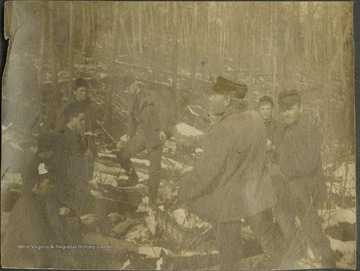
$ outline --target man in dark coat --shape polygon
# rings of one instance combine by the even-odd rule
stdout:
[[[54,184],[54,176],[48,172],[45,163],[40,163],[36,169],[29,169],[26,175],[27,179],[23,180],[24,190],[22,197],[17,202],[14,206],[11,213],[5,234],[2,249],[2,267],[32,268],[40,268],[59,267],[58,259],[54,253],[54,249],[49,246],[58,244],[59,240],[56,240],[56,235],[51,226],[46,208],[45,198],[48,196]],[[40,249],[32,246],[45,246]]]
[[[213,92],[209,99],[213,115],[220,116],[220,121],[214,125],[205,138],[203,144],[203,153],[200,159],[195,163],[194,168],[181,182],[178,192],[180,202],[188,202],[190,210],[207,220],[213,222],[213,228],[218,232],[218,240],[220,263],[221,268],[229,269],[234,268],[241,268],[235,264],[241,259],[241,219],[245,218],[246,222],[251,226],[256,236],[262,244],[265,251],[281,250],[281,238],[277,234],[270,210],[275,202],[275,196],[270,177],[265,171],[266,143],[266,130],[260,115],[254,111],[248,111],[244,99],[248,86],[232,82],[219,76],[213,88]]]
[[[64,115],[65,124],[58,136],[58,143],[57,158],[59,169],[59,179],[56,184],[55,191],[57,198],[80,217],[87,214],[95,214],[98,219],[98,225],[102,233],[108,235],[112,235],[111,228],[111,221],[107,216],[108,212],[104,202],[100,200],[96,200],[91,193],[91,188],[89,184],[87,162],[87,157],[92,155],[92,151],[86,148],[83,144],[81,136],[85,131],[86,123],[85,113],[74,103],[69,105],[65,108]]]
[[[86,149],[81,139],[81,135],[85,132],[86,119],[85,114],[76,104],[72,103],[65,108],[64,115],[65,124],[58,136],[58,143],[57,160],[59,164],[59,180],[56,186],[55,191],[58,195],[61,201],[65,203],[70,208],[76,212],[80,216],[92,212],[94,208],[90,189],[88,186],[88,180],[86,164],[86,157],[92,155],[91,151]]]
[[[49,132],[40,134],[37,141],[37,152],[29,156],[24,164],[24,168],[22,171],[22,180],[27,180],[32,177],[27,174],[32,174],[32,169],[37,167],[39,164],[44,163],[46,164],[48,169],[57,177],[59,173],[59,169],[57,161],[56,163],[57,153],[57,140],[56,136],[52,133]],[[68,231],[66,227],[64,219],[60,216],[59,212],[60,208],[64,208],[61,210],[66,210],[62,203],[58,201],[53,191],[51,191],[50,196],[46,198],[45,202],[46,202],[47,211],[49,215],[50,224],[59,238],[58,239],[62,238],[64,239],[67,235]]]
[[[282,92],[278,95],[280,110],[280,115],[282,124],[278,131],[277,140],[277,152],[279,168],[286,180],[278,187],[282,192],[278,199],[277,205],[274,211],[276,219],[280,226],[289,244],[298,242],[294,238],[298,236],[295,224],[296,215],[300,220],[301,228],[304,232],[306,241],[325,268],[336,268],[335,256],[330,247],[329,241],[325,236],[321,228],[321,222],[317,213],[316,202],[325,200],[326,194],[326,188],[323,176],[322,169],[320,152],[321,140],[319,132],[316,127],[312,125],[301,117],[301,100],[299,92],[296,90]],[[289,250],[288,257],[293,253]]]
[[[130,158],[142,151],[147,150],[150,163],[148,185],[149,199],[151,204],[156,204],[157,193],[161,177],[161,162],[163,146],[166,139],[167,125],[165,119],[159,113],[159,109],[157,106],[161,97],[156,97],[154,91],[151,91],[144,88],[139,82],[135,81],[129,87],[129,125],[126,143],[117,155],[119,161],[128,176],[129,176],[127,185],[135,185],[138,181],[138,177],[132,164]]]
[[[97,127],[95,108],[88,95],[89,87],[87,81],[82,78],[78,78],[73,81],[73,98],[67,103],[63,106],[57,111],[55,125],[54,130],[55,134],[59,134],[62,130],[66,124],[65,115],[65,108],[70,104],[76,105],[80,111],[84,113],[84,130],[81,136],[81,141],[85,148],[85,149],[90,150],[92,155],[87,155],[85,161],[86,177],[89,180],[91,180],[93,176],[94,162],[94,157],[97,151],[96,148],[94,138]]]

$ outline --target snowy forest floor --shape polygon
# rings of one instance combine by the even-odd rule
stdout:
[[[105,236],[99,232],[86,232],[82,243],[90,245],[111,245],[111,249],[86,250],[77,256],[81,268],[126,269],[218,269],[218,252],[216,248],[216,236],[210,225],[182,209],[174,209],[168,210],[168,206],[173,196],[173,189],[174,185],[184,173],[190,170],[194,160],[201,152],[200,148],[190,154],[177,154],[177,144],[174,138],[170,138],[165,144],[162,162],[163,178],[160,183],[158,206],[160,210],[154,210],[148,205],[147,188],[148,170],[149,162],[146,158],[146,151],[131,159],[141,179],[135,187],[122,187],[117,185],[127,178],[111,151],[106,144],[102,146],[95,163],[94,180],[98,185],[99,189],[92,191],[94,197],[102,199],[108,207],[109,216],[113,223],[113,237]],[[332,249],[336,251],[338,267],[346,269],[355,267],[355,228],[356,222],[355,207],[345,203],[340,208],[335,201],[328,204],[326,209],[319,210],[319,214],[323,220],[322,226],[331,244]],[[267,259],[258,243],[254,240],[252,232],[245,223],[242,232],[246,254],[242,263],[245,269],[262,268]],[[1,181],[3,194],[19,191],[21,180],[18,173],[6,173]],[[334,189],[337,185],[341,188],[343,182],[354,182],[348,175],[344,175],[345,166],[350,167],[354,165],[344,165],[333,172],[332,178],[338,180],[328,184],[334,195],[343,196],[342,191]],[[320,267],[309,249],[308,256],[298,263],[300,268],[313,268]],[[6,228],[6,222],[10,212],[2,212],[2,233]]]

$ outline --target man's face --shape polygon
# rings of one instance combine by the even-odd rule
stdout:
[[[82,102],[80,101],[85,101],[87,98],[87,88],[85,87],[81,87],[77,88],[74,92],[74,95],[76,100]]]
[[[48,178],[43,178],[38,184],[37,194],[40,196],[44,197],[50,194],[51,190],[53,189],[54,185],[53,181]]]
[[[223,95],[217,94],[213,94],[208,98],[212,115],[222,115],[226,110],[226,108],[229,103],[229,97]]]
[[[269,103],[264,103],[259,106],[259,111],[264,121],[269,121],[271,119],[272,115],[272,105]]]
[[[300,118],[301,108],[300,104],[296,103],[298,104],[292,105],[294,106],[288,107],[280,108],[281,112],[281,116],[283,123],[284,121],[285,126],[291,126],[298,122],[299,118]]]
[[[81,133],[85,131],[85,115],[84,113],[80,113],[75,117],[73,117],[71,121],[72,121],[72,126],[75,131],[76,132]]]

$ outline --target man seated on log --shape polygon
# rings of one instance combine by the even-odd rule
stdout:
[[[132,82],[128,89],[130,94],[128,102],[129,108],[129,126],[125,145],[121,147],[117,155],[118,160],[128,176],[127,185],[136,185],[138,181],[138,176],[134,168],[130,159],[142,151],[147,150],[148,156],[150,163],[148,185],[149,200],[151,205],[156,205],[157,194],[161,177],[161,163],[163,147],[166,137],[167,128],[164,116],[160,116],[156,106],[157,102],[152,92],[143,88],[139,82],[135,81],[135,78],[131,78]],[[118,144],[121,146],[121,142]]]
[[[268,267],[277,267],[283,253],[284,245],[282,235],[273,220],[271,209],[275,202],[275,195],[269,174],[265,174],[266,146],[266,130],[259,112],[247,110],[247,106],[244,100],[247,90],[247,86],[233,82],[222,77],[218,77],[213,87],[209,100],[212,114],[219,116],[220,120],[212,128],[203,140],[203,154],[195,163],[192,171],[188,173],[180,183],[178,193],[179,203],[187,203],[189,209],[207,221],[212,222],[213,228],[217,235],[221,269],[241,269],[242,246],[241,233],[242,219],[245,219],[262,245],[264,250],[271,255],[271,262]]]
[[[293,257],[302,257],[305,252],[306,246],[300,244],[300,240],[305,240],[324,268],[336,268],[336,261],[334,252],[331,249],[329,241],[325,236],[321,227],[321,222],[317,212],[316,204],[325,201],[327,192],[323,176],[320,151],[321,143],[321,138],[318,129],[303,118],[302,114],[301,99],[299,91],[295,90],[281,92],[278,97],[281,124],[278,129],[276,150],[278,159],[278,164],[284,181],[275,185],[278,192],[278,199],[274,211],[275,217],[283,232],[289,248],[286,258]],[[296,229],[296,215],[300,221],[300,229]]]
[[[23,181],[24,189],[22,196],[16,203],[11,212],[8,224],[6,228],[4,239],[2,246],[2,267],[30,268],[56,268],[65,267],[64,265],[76,267],[70,257],[64,260],[66,254],[54,249],[56,244],[61,244],[61,240],[57,239],[54,229],[51,225],[46,207],[46,199],[53,189],[55,176],[47,167],[45,163],[39,163],[36,168],[29,168],[26,177]]]
[[[60,173],[58,171],[59,169],[57,161],[56,163],[57,151],[57,140],[56,135],[50,132],[46,132],[39,135],[37,142],[37,149],[35,153],[30,155],[27,158],[22,171],[22,180],[27,180],[31,178],[32,170],[42,163],[46,164],[48,169],[56,176]],[[50,191],[50,196],[45,198],[46,208],[49,216],[49,220],[52,227],[57,235],[59,240],[61,239],[65,242],[71,238],[68,231],[64,217],[59,214],[65,215],[69,213],[70,210],[57,200],[53,190]],[[57,178],[54,179],[54,185],[56,182]]]
[[[65,124],[58,136],[58,147],[57,158],[59,169],[59,180],[55,188],[59,200],[76,213],[80,217],[88,214],[92,214],[96,213],[96,218],[98,219],[100,230],[105,234],[111,234],[111,222],[107,216],[106,207],[100,199],[97,201],[92,195],[88,177],[87,158],[93,156],[92,150],[86,148],[81,139],[82,134],[85,132],[86,120],[84,111],[75,103],[71,103],[64,109],[64,118]]]

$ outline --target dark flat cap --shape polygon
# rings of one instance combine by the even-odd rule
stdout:
[[[213,86],[212,90],[217,93],[220,94],[230,95],[241,99],[245,98],[248,88],[246,84],[238,83],[234,82],[223,77],[219,76]]]
[[[52,180],[50,181],[54,181],[56,180],[56,176],[54,171],[53,171],[50,166],[49,168],[46,162],[42,162],[44,163],[32,163],[28,165],[27,165],[24,176],[25,178],[23,181],[24,185],[31,189],[35,184],[45,178]]]
[[[81,87],[83,87],[88,88],[89,86],[86,80],[82,78],[78,78],[74,80],[73,83],[73,89],[75,90]]]
[[[299,103],[301,102],[301,98],[300,94],[298,90],[285,90],[287,91],[282,91],[282,92],[278,94],[278,102],[280,106],[286,107],[296,105],[294,104]]]
[[[259,105],[261,105],[263,103],[269,103],[273,105],[274,105],[272,98],[268,96],[264,96],[260,98],[259,101]]]

